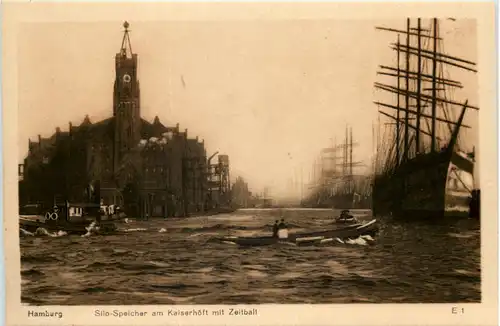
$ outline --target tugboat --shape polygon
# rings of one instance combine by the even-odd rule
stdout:
[[[120,219],[124,219],[125,215],[120,208],[113,205],[105,206],[100,198],[100,191],[98,182],[94,197],[87,203],[73,203],[66,200],[62,202],[54,200],[54,206],[47,210],[42,204],[31,204],[23,206],[20,210],[19,225],[20,231],[37,232],[37,230],[42,228],[49,232],[64,232],[68,234],[78,234],[83,235],[90,232],[96,234],[107,234],[115,232],[117,229],[115,222]]]
[[[19,221],[20,229],[30,232],[36,232],[37,229],[42,228],[50,232],[57,232],[62,231],[68,234],[86,234],[91,231],[97,234],[107,234],[115,232],[117,229],[115,221],[122,217],[119,208],[117,210],[112,206],[100,206],[93,204],[71,203],[67,202],[63,204],[56,204],[52,209],[45,212],[45,214],[21,214]],[[27,210],[32,207],[26,207]]]

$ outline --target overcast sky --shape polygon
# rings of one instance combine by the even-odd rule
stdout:
[[[311,167],[321,148],[344,137],[346,124],[352,125],[354,138],[359,144],[354,153],[354,160],[364,160],[368,166],[373,150],[372,125],[378,119],[378,108],[372,101],[384,99],[373,87],[374,81],[384,81],[376,75],[378,65],[394,65],[395,54],[389,46],[397,37],[392,33],[376,31],[375,25],[405,29],[405,22],[403,18],[395,21],[341,20],[241,21],[130,22],[132,48],[139,58],[138,72],[141,90],[141,110],[143,118],[151,122],[156,114],[165,125],[180,123],[180,129],[188,128],[189,136],[204,138],[209,155],[216,151],[230,155],[231,175],[241,175],[247,179],[252,189],[259,191],[268,185],[274,195],[290,194],[289,180],[302,166],[303,180],[307,181]],[[123,30],[122,21],[101,23],[41,23],[24,25],[19,36],[19,161],[26,154],[29,138],[36,140],[39,134],[49,137],[58,126],[67,131],[69,121],[78,125],[88,113],[93,123],[111,116],[114,74],[114,55],[120,48]],[[446,21],[441,26],[446,51],[473,61],[477,61],[475,21]],[[468,97],[471,104],[477,104],[477,77],[470,73],[458,73],[451,77],[464,83],[465,91],[456,93],[458,102]],[[469,124],[476,125],[476,115],[470,114],[467,118]],[[472,132],[469,145],[475,145],[477,137]]]

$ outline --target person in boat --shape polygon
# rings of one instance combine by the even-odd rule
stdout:
[[[288,228],[286,224],[285,223],[284,219],[282,218],[278,226],[278,238],[281,239],[287,239],[288,237]]]
[[[274,238],[278,237],[278,232],[279,228],[278,223],[280,221],[276,220],[273,226],[273,237],[276,237]]]
[[[349,210],[343,210],[341,213],[339,218],[337,219],[340,221],[345,221],[352,220],[354,219],[353,215],[351,215]]]
[[[352,216],[349,211],[350,210],[343,210],[341,213],[340,217],[342,218],[340,219],[348,219],[352,218]]]

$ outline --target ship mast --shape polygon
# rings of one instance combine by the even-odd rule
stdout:
[[[410,155],[410,128],[415,131],[414,137],[411,137],[411,142],[415,141],[415,154],[422,152],[422,135],[429,136],[431,141],[431,151],[436,151],[437,142],[442,140],[437,135],[437,121],[445,123],[449,127],[460,125],[460,127],[471,128],[448,117],[447,112],[443,111],[445,117],[438,117],[437,110],[438,104],[446,105],[464,107],[463,102],[456,101],[438,95],[439,86],[447,86],[453,88],[463,88],[460,82],[437,75],[438,63],[442,66],[446,65],[469,71],[476,72],[473,62],[438,52],[438,41],[442,40],[439,36],[438,20],[434,18],[431,22],[432,33],[421,33],[426,30],[422,28],[422,19],[418,19],[417,28],[411,29],[411,20],[407,17],[406,30],[401,30],[383,27],[377,27],[375,29],[398,33],[397,43],[393,43],[392,49],[397,51],[397,67],[379,66],[383,71],[377,74],[395,77],[397,81],[395,86],[376,82],[374,87],[397,95],[397,105],[379,102],[374,102],[378,105],[388,109],[396,110],[396,117],[378,109],[381,114],[395,120],[396,130],[395,162],[396,166],[408,160]],[[432,63],[432,74],[427,74],[422,71],[426,59]],[[426,38],[431,40],[432,51],[422,48],[422,38]],[[400,51],[405,53],[406,68],[400,68]],[[411,72],[410,55],[415,56],[417,69]],[[422,111],[426,107],[425,103],[432,104],[432,111],[427,114]],[[399,39],[399,34],[406,34],[406,44],[402,45]],[[411,46],[411,36],[417,36],[416,46]],[[424,82],[433,84],[431,89],[422,88]],[[401,107],[399,95],[405,96],[405,103]],[[466,109],[478,110],[480,108],[467,104]],[[411,109],[410,98],[415,99],[415,109]],[[415,90],[410,89],[410,80],[415,82]],[[427,130],[422,127],[421,119],[425,119]],[[401,87],[400,82],[402,76],[405,81],[405,87]],[[400,132],[401,124],[404,123],[404,132]],[[400,156],[401,152],[400,143],[403,143],[402,157]],[[410,120],[416,120],[416,124],[410,124]],[[403,142],[400,141],[400,134],[404,136]],[[400,111],[404,111],[404,117],[400,116]],[[450,127],[450,136],[450,138],[454,132]],[[431,94],[423,92],[431,90]],[[415,117],[410,119],[410,113]],[[450,144],[448,137],[447,143]]]
[[[301,164],[300,169],[300,203],[301,201],[301,204],[304,199],[304,171]]]
[[[438,33],[437,29],[438,27],[437,18],[433,18],[433,47],[432,70],[432,105],[431,136],[431,151],[434,152],[436,151],[436,92],[436,81],[437,59],[437,39]]]
[[[421,53],[421,18],[418,18],[417,31],[417,35],[418,39],[417,44],[417,60],[418,58],[417,67],[417,81],[416,79],[417,87],[417,105],[416,128],[416,134],[415,138],[416,144],[416,154],[419,154],[420,150],[420,126],[421,104],[421,65],[421,58],[422,60]]]
[[[396,128],[396,166],[399,166],[400,162],[401,155],[400,152],[400,111],[402,111],[398,109],[397,111]],[[397,47],[398,45],[397,54],[397,86],[398,92],[396,96],[397,96],[397,106],[399,109],[400,105],[400,96],[399,92],[400,88],[400,77],[401,72],[400,71],[400,52],[399,48],[400,44],[400,36],[398,33]]]
[[[404,143],[404,160],[407,161],[408,159],[409,143],[408,145],[409,137],[409,108],[410,110],[409,101],[410,98],[409,93],[409,85],[410,57],[409,50],[406,53],[406,67],[405,84],[406,88],[405,97],[405,105],[406,109],[405,114],[405,120]],[[407,34],[406,32],[407,48],[411,47],[410,46],[410,18],[407,18]]]
[[[348,157],[347,152],[348,154],[348,133],[347,126],[345,130],[345,135],[343,152],[343,177],[345,181],[345,179],[347,175]]]
[[[347,181],[347,187],[345,187],[346,194],[350,192],[350,178],[348,175],[348,128],[346,125],[345,134],[345,138],[344,157],[344,169],[343,167],[344,174],[344,182]]]
[[[353,155],[353,142],[352,131],[352,127],[350,127],[350,156],[349,160],[350,168],[350,174],[352,177],[353,173],[353,163],[352,159]]]
[[[355,190],[355,184],[353,176],[354,168],[362,164],[362,162],[353,162],[353,148],[358,144],[354,142],[352,127],[346,126],[345,131],[345,136],[341,142],[337,143],[336,136],[333,140],[334,142],[332,147],[322,148],[320,156],[320,161],[322,162],[326,161],[330,162],[318,177],[313,176],[312,179],[317,180],[319,184],[311,184],[309,188],[313,189],[314,196],[334,196],[340,194],[347,194]],[[342,167],[340,171],[337,167],[341,165]],[[342,154],[336,152],[342,150]],[[319,164],[323,167],[326,164]],[[325,193],[329,189],[329,194]],[[315,170],[313,169],[313,175]]]

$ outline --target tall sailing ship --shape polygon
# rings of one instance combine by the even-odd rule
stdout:
[[[313,176],[313,184],[311,187],[311,193],[308,199],[309,205],[313,207],[326,208],[346,209],[359,208],[369,208],[371,203],[369,181],[367,176],[355,173],[354,169],[360,167],[362,162],[353,162],[353,148],[358,144],[353,142],[352,128],[346,128],[346,132],[344,142],[340,144],[335,144],[331,147],[323,148],[321,152],[321,159],[319,176]]]
[[[373,187],[373,214],[390,214],[400,217],[442,217],[446,215],[460,215],[469,213],[471,197],[478,202],[478,192],[474,188],[474,169],[475,157],[474,150],[465,150],[460,137],[469,126],[464,124],[465,114],[479,109],[466,100],[460,101],[452,98],[453,91],[464,87],[461,83],[450,78],[447,71],[457,69],[473,73],[477,72],[474,62],[445,53],[440,28],[441,20],[435,19],[424,20],[419,18],[414,20],[407,19],[405,31],[381,26],[376,29],[397,34],[396,42],[390,45],[396,53],[397,64],[393,67],[381,65],[378,74],[392,80],[392,84],[376,82],[374,86],[395,99],[393,103],[376,101],[381,116],[391,119],[390,134],[377,149]],[[424,23],[429,27],[423,29]]]

